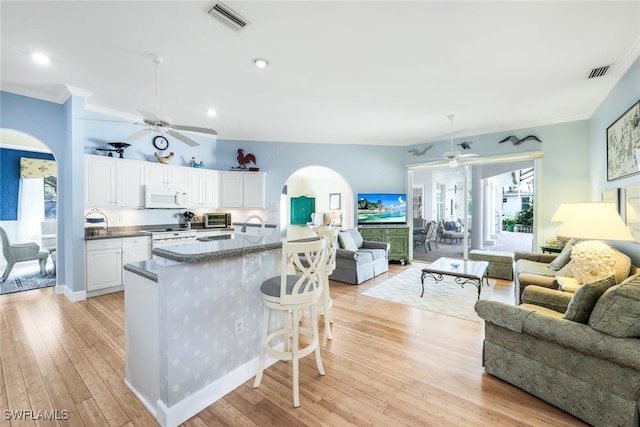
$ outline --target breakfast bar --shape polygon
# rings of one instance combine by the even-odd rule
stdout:
[[[259,288],[263,280],[280,274],[281,241],[277,233],[264,236],[228,235],[215,240],[153,249],[154,260],[126,264],[124,281],[125,295],[125,346],[126,360],[125,383],[155,417],[161,426],[175,426],[190,418],[255,375],[260,346],[262,314],[262,301]],[[283,319],[272,319],[277,323]]]

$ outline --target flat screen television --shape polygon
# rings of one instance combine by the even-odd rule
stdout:
[[[357,201],[357,212],[358,224],[406,224],[406,194],[402,193],[359,193]]]

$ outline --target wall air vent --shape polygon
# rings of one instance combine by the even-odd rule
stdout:
[[[229,27],[235,30],[235,31],[239,31],[245,27],[249,22],[227,6],[222,3],[218,2],[208,11],[208,14],[217,19]]]
[[[593,68],[589,73],[586,79],[590,79],[604,76],[608,71],[612,64],[609,64],[609,65]]]

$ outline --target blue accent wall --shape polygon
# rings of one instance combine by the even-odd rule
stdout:
[[[0,149],[0,220],[17,220],[20,173],[20,158],[25,157],[39,159],[54,160],[53,154],[43,153],[1,148]]]

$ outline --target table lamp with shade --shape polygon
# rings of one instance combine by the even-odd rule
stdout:
[[[613,203],[594,202],[590,203],[572,203],[565,212],[566,216],[557,231],[558,236],[566,237],[583,240],[575,245],[571,253],[571,272],[579,284],[584,283],[606,277],[614,273],[615,261],[613,249],[600,241],[635,241],[633,236],[618,213]],[[560,287],[566,290],[561,280]]]
[[[616,210],[614,203],[592,202],[587,202],[583,203],[572,203],[566,211],[566,217],[562,217],[565,213],[560,213],[560,207],[554,216],[555,217],[557,213],[563,221],[557,231],[557,235],[570,238],[615,241],[634,241],[635,239]]]
[[[561,223],[565,221],[571,212],[572,212],[574,203],[561,203],[558,208],[553,215],[550,221],[553,222],[557,222]]]

